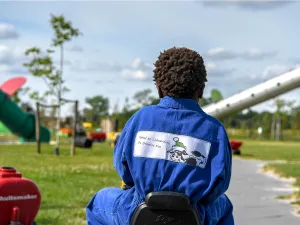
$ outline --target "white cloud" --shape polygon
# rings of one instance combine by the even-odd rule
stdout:
[[[260,11],[265,10],[271,10],[279,8],[281,8],[290,4],[294,2],[293,1],[273,0],[272,1],[256,0],[248,1],[250,0],[220,0],[218,1],[203,1],[202,4],[207,7],[223,8],[227,8],[229,6],[237,7],[241,9],[250,10]]]
[[[97,62],[88,62],[86,63],[82,61],[76,60],[73,64],[72,62],[71,70],[75,72],[75,71],[78,72],[119,72],[121,69],[121,65],[120,65],[116,63]]]
[[[123,78],[127,80],[132,80],[143,81],[150,80],[152,79],[152,75],[151,75],[154,68],[152,65],[141,60],[142,59],[138,57],[133,59],[130,65],[123,65],[119,63],[96,62],[88,62],[88,63],[77,61],[73,63],[71,67],[72,71],[91,72],[99,73],[103,72],[117,74]]]
[[[152,79],[151,72],[153,70],[153,66],[151,66],[151,64],[144,62],[139,58],[135,58],[132,62],[130,66],[125,68],[121,69],[120,73],[122,77],[128,80],[133,80],[144,81]]]
[[[285,73],[286,72],[291,68],[286,65],[281,65],[273,64],[275,65],[271,65],[266,67],[265,68],[262,73],[262,78],[270,78],[278,76],[281,74]]]
[[[19,61],[24,61],[26,58],[25,53],[24,55],[25,49],[26,48],[19,47],[21,46],[13,47],[5,45],[0,45],[0,63],[5,64],[15,64],[21,62]]]
[[[11,75],[18,74],[24,74],[24,75],[28,74],[28,70],[23,65],[23,63],[27,62],[30,58],[25,55],[24,53],[26,49],[22,46],[13,47],[11,46],[4,45],[0,45],[0,71],[2,72],[6,71],[5,72]],[[64,64],[66,67],[71,65],[72,64],[70,60],[66,59],[65,58]],[[58,66],[60,62],[55,57],[54,61],[54,65]]]
[[[131,65],[133,69],[138,69],[141,63],[142,63],[140,58],[135,58],[132,63],[132,65]]]
[[[221,77],[225,75],[231,74],[236,70],[232,68],[233,69],[223,68],[223,69],[218,67],[215,63],[210,62],[206,64],[206,68],[208,75],[208,80],[210,80],[210,78],[216,78]]]
[[[0,73],[9,72],[10,67],[7,65],[1,65],[0,63]]]
[[[206,55],[208,58],[216,60],[226,60],[240,58],[246,60],[260,60],[266,58],[273,57],[277,55],[277,52],[272,52],[262,51],[258,49],[254,48],[247,51],[241,52],[237,52],[229,50],[219,47],[211,49],[209,49]]]
[[[13,25],[5,23],[0,23],[0,40],[3,39],[1,40],[8,39],[16,39],[20,36],[16,29]]]
[[[269,79],[280,75],[284,73],[288,72],[297,68],[300,68],[300,64],[292,65],[294,66],[289,65],[277,64],[273,64],[275,65],[266,66],[262,73],[262,78],[266,78]]]
[[[238,54],[238,56],[246,60],[261,60],[261,59],[273,57],[277,55],[277,52],[273,51],[262,51],[258,49],[254,48],[248,51]]]
[[[147,73],[141,70],[136,70],[124,69],[120,72],[122,77],[129,80],[148,80],[148,78],[149,78]]]
[[[22,51],[19,47],[11,48],[5,45],[0,45],[0,72],[10,74],[23,74],[27,72],[26,69],[21,65],[24,63],[25,57],[23,53],[22,55]]]
[[[206,66],[207,71],[208,70],[212,70],[216,68],[216,64],[214,63],[207,63]]]
[[[12,62],[13,58],[13,54],[11,50],[11,48],[10,50],[7,46],[3,45],[0,45],[0,63],[3,64],[10,64]]]
[[[231,51],[227,50],[226,50],[223,48],[217,47],[219,48],[215,48],[208,50],[207,56],[210,58],[217,60],[232,59],[237,57],[237,54]]]
[[[69,51],[74,52],[83,52],[84,51],[83,47],[82,47],[78,45],[74,45],[70,48],[68,48]]]

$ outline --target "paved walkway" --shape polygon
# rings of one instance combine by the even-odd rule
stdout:
[[[259,173],[259,167],[262,163],[261,161],[257,161],[237,159],[233,159],[233,171],[231,185],[227,194],[231,200],[234,206],[235,225],[300,225],[300,217],[293,216],[293,207],[288,203],[274,199],[277,196],[291,193],[290,186],[285,182],[275,178]]]

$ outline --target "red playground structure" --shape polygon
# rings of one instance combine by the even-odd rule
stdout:
[[[39,210],[41,202],[41,195],[37,185],[28,179],[22,178],[22,174],[16,171],[16,169],[11,167],[0,167],[0,225],[32,225],[36,224],[34,220]]]
[[[240,155],[241,154],[241,150],[240,149],[243,143],[242,141],[234,140],[230,140],[231,150],[232,148],[232,153],[236,155]]]

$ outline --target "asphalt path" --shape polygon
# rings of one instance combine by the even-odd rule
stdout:
[[[290,194],[293,191],[289,182],[279,179],[274,176],[267,175],[260,172],[260,168],[264,162],[260,161],[239,159],[233,158],[233,167],[231,183],[230,187],[227,193],[226,193],[232,202],[234,207],[235,225],[300,225],[300,217],[295,215],[295,208],[290,205],[289,202],[275,199],[277,196]]]

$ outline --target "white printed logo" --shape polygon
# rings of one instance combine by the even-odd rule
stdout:
[[[25,200],[36,199],[37,197],[37,195],[32,195],[26,194],[28,195],[18,196],[11,196],[13,195],[5,196],[0,196],[0,201],[12,201],[21,200]]]
[[[199,139],[187,136],[171,134],[162,132],[142,131],[137,133],[135,142],[134,151],[134,157],[143,157],[150,158],[163,159],[175,162],[185,163],[203,168],[205,168],[211,145],[209,142]]]

